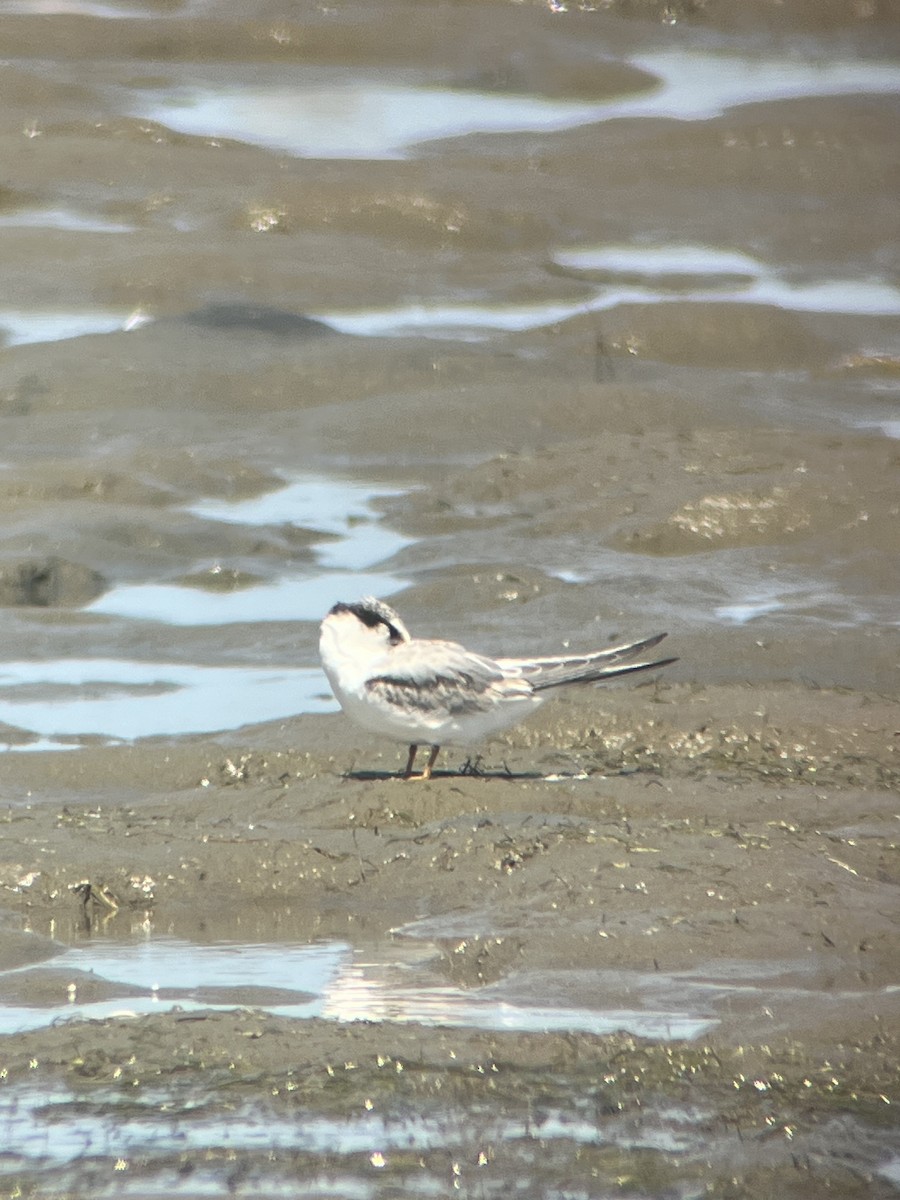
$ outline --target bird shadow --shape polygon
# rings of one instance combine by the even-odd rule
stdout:
[[[540,781],[547,777],[539,771],[514,771],[505,763],[498,767],[485,767],[479,759],[469,759],[458,768],[434,770],[429,778],[435,781],[469,779],[515,781]],[[420,782],[421,776],[406,777],[402,771],[351,770],[343,773],[342,778],[355,781],[377,781]]]

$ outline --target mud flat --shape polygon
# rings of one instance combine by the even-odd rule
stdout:
[[[895,1194],[898,1085],[897,705],[878,696],[798,687],[698,687],[660,682],[563,699],[493,748],[474,774],[442,773],[426,785],[392,779],[402,755],[353,732],[340,716],[305,717],[207,740],[151,740],[130,746],[7,755],[4,764],[2,965],[6,1032],[0,1045],[2,1116],[19,1149],[3,1178],[38,1196],[50,1169],[57,1186],[141,1195],[166,1186],[188,1196],[225,1179],[246,1190],[290,1187],[299,1174],[322,1194],[413,1194],[452,1187],[498,1195],[513,1179],[530,1194],[552,1186],[619,1188],[629,1195],[689,1195],[701,1186],[734,1195]],[[350,958],[303,1017],[289,1015],[317,997],[291,990],[289,958],[299,944],[343,947]],[[167,983],[141,984],[140,946],[177,938],[182,962]],[[236,957],[228,980],[190,981],[189,955],[230,944]],[[112,944],[133,945],[117,971],[89,967]]]
[[[427,4],[388,0],[293,8],[267,4],[0,0],[0,277],[0,1198],[203,1196],[637,1198],[888,1198],[900,1193],[898,903],[900,289],[897,285],[897,4],[890,0]],[[391,598],[412,630],[499,654],[589,649],[667,629],[676,664],[644,683],[564,696],[460,770],[451,755],[428,785],[398,783],[403,751],[366,738],[335,714],[316,663],[316,624],[331,605],[370,592]]]

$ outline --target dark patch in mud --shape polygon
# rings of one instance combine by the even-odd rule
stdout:
[[[186,314],[180,319],[186,324],[214,331],[222,331],[264,334],[281,338],[305,338],[335,335],[335,330],[323,322],[291,312],[263,305],[234,303],[210,305]]]
[[[48,608],[82,606],[95,599],[107,589],[107,583],[100,573],[86,566],[50,555],[47,559],[10,561],[0,564],[0,605]]]

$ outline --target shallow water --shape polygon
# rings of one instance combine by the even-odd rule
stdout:
[[[163,101],[147,101],[145,88],[137,98],[125,99],[121,107],[187,134],[212,138],[231,138],[301,157],[367,159],[406,157],[419,143],[480,133],[550,132],[624,118],[710,120],[741,104],[804,97],[900,92],[900,70],[894,62],[829,61],[819,57],[806,61],[796,55],[773,59],[671,51],[633,56],[625,61],[648,74],[647,94],[591,104],[529,96],[394,85],[335,72],[334,82],[316,82],[316,72],[304,71],[288,84],[169,87]]]
[[[0,310],[0,335],[5,345],[11,346],[58,341],[123,330],[130,315],[124,312],[100,311],[61,312],[45,311]]]
[[[24,743],[27,750],[77,746],[79,737],[100,737],[114,740],[208,732],[310,712],[332,711],[337,707],[319,668],[261,665],[254,667],[195,665],[181,662],[135,661],[113,658],[79,659],[68,657],[59,660],[0,663],[0,721],[39,736],[40,741]],[[250,583],[218,594],[214,589],[221,569],[212,568],[206,588],[183,583],[122,585],[86,607],[87,612],[138,622],[150,621],[175,626],[204,626],[259,622],[316,621],[337,595],[363,592],[388,596],[405,586],[401,577],[369,569],[412,542],[380,524],[370,504],[375,497],[393,494],[395,489],[308,476],[264,495],[241,501],[200,501],[186,510],[202,519],[249,526],[299,526],[325,538],[301,577]]]
[[[0,718],[42,737],[37,746],[26,744],[25,749],[76,746],[78,737],[91,736],[114,740],[129,740],[144,736],[173,736],[190,733],[209,733],[232,726],[287,717],[301,709],[310,712],[335,711],[336,705],[319,670],[312,668],[277,669],[193,666],[180,663],[65,659],[44,663],[20,662],[4,663],[0,675]]]
[[[460,1144],[468,1141],[459,1112],[417,1113],[386,1117],[374,1112],[347,1119],[305,1116],[301,1123],[293,1113],[261,1112],[254,1104],[230,1103],[225,1113],[208,1095],[186,1093],[173,1103],[170,1093],[145,1085],[127,1106],[115,1093],[94,1095],[87,1104],[76,1090],[60,1089],[41,1094],[32,1089],[14,1089],[3,1098],[0,1119],[11,1163],[41,1180],[73,1168],[82,1170],[115,1164],[114,1186],[99,1172],[95,1187],[99,1194],[182,1195],[217,1194],[221,1187],[221,1169],[215,1160],[221,1153],[226,1160],[265,1155],[270,1165],[256,1176],[267,1195],[367,1197],[378,1194],[377,1173],[415,1155],[460,1155]],[[540,1115],[539,1134],[545,1153],[556,1144],[565,1155],[571,1146],[593,1145],[679,1156],[689,1154],[695,1128],[704,1122],[703,1110],[670,1106],[647,1112],[638,1128],[589,1118],[578,1119],[548,1104]],[[481,1145],[529,1143],[536,1135],[529,1118],[513,1120],[485,1112],[480,1133]],[[326,1156],[333,1164],[318,1177],[304,1170],[300,1179],[274,1165],[283,1156]],[[430,1180],[421,1169],[409,1190],[403,1186],[401,1194],[438,1194],[440,1175]],[[181,1161],[197,1160],[187,1171],[166,1161],[166,1147],[173,1144]],[[476,1161],[487,1166],[489,1156],[482,1150]],[[455,1162],[456,1185],[463,1172]],[[132,1165],[138,1169],[133,1180],[128,1173]]]
[[[473,991],[446,984],[428,964],[440,953],[434,945],[395,945],[372,951],[353,951],[347,943],[273,944],[228,943],[201,945],[155,934],[136,941],[101,940],[75,947],[49,961],[56,980],[58,972],[67,973],[68,983],[58,984],[59,998],[55,1003],[42,993],[39,1006],[0,1003],[0,1035],[38,1028],[65,1018],[91,1019],[171,1010],[198,1011],[244,1005],[282,1016],[298,1018],[322,1017],[337,1021],[383,1021],[491,1030],[584,1032],[603,1035],[624,1030],[640,1037],[674,1040],[697,1038],[715,1027],[716,1021],[706,1012],[692,1011],[686,993],[668,983],[674,1003],[670,1010],[644,1002],[633,1010],[584,1004],[589,995],[600,1001],[609,988],[606,979],[573,973],[571,983],[564,974],[551,981],[536,978]],[[108,991],[107,999],[80,1002],[79,983]],[[541,997],[570,992],[573,1003],[541,1003]],[[662,980],[656,980],[656,994],[666,990]],[[531,993],[532,1003],[515,998]],[[17,983],[13,975],[7,975],[7,984]],[[127,986],[117,996],[116,984]]]
[[[266,1085],[262,1100],[239,1067],[240,1044],[229,1067],[203,1071],[193,1058],[218,1053],[204,1041],[209,1014],[243,1005],[249,1039],[270,1035],[267,1016],[293,1018],[292,1042],[303,1043],[303,1020],[383,1026],[411,1022],[418,1029],[480,1030],[509,1035],[528,1030],[569,1035],[577,1064],[577,1034],[609,1035],[618,1031],[673,1044],[671,1063],[679,1064],[684,1039],[706,1038],[736,1001],[767,1011],[821,1004],[811,963],[772,962],[751,974],[745,961],[720,961],[684,972],[577,971],[513,976],[490,986],[466,990],[439,981],[437,946],[412,938],[360,952],[343,943],[192,943],[149,932],[143,937],[119,940],[96,935],[37,966],[3,974],[3,987],[19,998],[0,1007],[1,1032],[72,1024],[78,1046],[79,1023],[114,1018],[119,1029],[133,1027],[135,1053],[126,1059],[112,1047],[110,1062],[86,1046],[67,1082],[39,1082],[45,1067],[38,1052],[29,1064],[35,1081],[12,1080],[0,1059],[0,1128],[4,1141],[3,1179],[37,1185],[89,1179],[98,1194],[203,1195],[220,1187],[225,1163],[241,1163],[241,1186],[279,1195],[300,1159],[305,1178],[316,1164],[323,1174],[308,1194],[380,1195],[370,1173],[385,1170],[396,1189],[409,1155],[417,1157],[415,1195],[429,1188],[433,1151],[454,1156],[456,1179],[486,1167],[485,1183],[494,1187],[498,1174],[533,1188],[541,1175],[569,1177],[581,1147],[602,1149],[596,1170],[650,1170],[646,1195],[659,1195],[659,1171],[690,1180],[697,1161],[739,1160],[742,1137],[723,1132],[714,1097],[700,1090],[683,1090],[680,1102],[646,1090],[637,1109],[613,1098],[621,1069],[615,1055],[605,1069],[606,1098],[590,1075],[568,1085],[561,1062],[549,1069],[536,1098],[517,1106],[472,1094],[450,1073],[414,1105],[393,1102],[392,1076],[424,1073],[435,1068],[381,1053],[371,1064],[346,1049],[316,1067],[323,1081],[351,1076],[334,1090],[341,1112],[316,1083],[319,1109],[293,1053]],[[142,1015],[169,1011],[181,1025],[170,1053],[187,1059],[175,1077],[162,1081],[142,1055],[159,1053],[152,1029],[141,1026]],[[896,1169],[887,1131],[876,1139],[859,1129],[881,1177],[890,1181]],[[748,1085],[759,1097],[782,1090],[784,1077],[753,1075]],[[510,1068],[502,1061],[477,1063],[475,1077],[506,1076]],[[624,994],[640,1000],[631,1011],[614,1005]],[[527,1068],[518,1086],[525,1092],[533,1086]],[[85,989],[108,998],[81,1002]],[[558,998],[554,1006],[534,1002],[539,995]],[[538,1170],[531,1152],[539,1147],[543,1170]],[[589,996],[593,1006],[578,1007],[578,998]],[[110,1080],[92,1078],[98,1067]],[[338,1099],[349,1094],[351,1111]],[[840,1136],[855,1136],[852,1123]],[[749,1082],[737,1074],[733,1087]]]

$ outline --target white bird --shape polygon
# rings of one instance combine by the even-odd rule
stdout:
[[[527,658],[489,658],[450,641],[413,638],[396,612],[384,602],[368,596],[355,603],[337,603],[321,623],[319,649],[324,671],[343,711],[363,728],[410,746],[403,778],[429,780],[441,746],[448,744],[467,747],[517,723],[543,702],[547,690],[569,684],[593,682],[668,665],[676,658],[633,662],[638,655],[658,644],[666,636],[665,632],[640,641],[582,655]],[[412,775],[419,744],[431,745],[430,755],[421,775]]]

